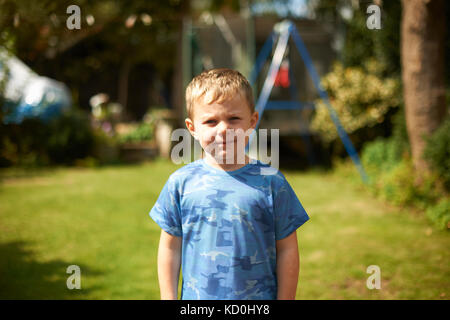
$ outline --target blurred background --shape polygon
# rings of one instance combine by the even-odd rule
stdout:
[[[159,299],[156,259],[160,228],[147,216],[169,175],[182,165],[171,162],[171,131],[185,127],[184,91],[191,78],[206,69],[224,67],[237,69],[252,82],[256,101],[261,93],[277,43],[272,33],[279,22],[289,19],[298,31],[312,61],[306,61],[290,38],[258,128],[280,129],[280,170],[285,174],[312,220],[298,231],[302,262],[297,299],[449,299],[450,295],[450,198],[450,85],[450,45],[449,26],[450,6],[447,1],[290,0],[50,1],[0,0],[0,299]],[[314,68],[343,129],[339,131],[308,70]],[[350,138],[367,179],[361,179],[339,134],[343,131]],[[381,289],[368,289],[366,267],[377,264],[381,271]],[[68,265],[80,266],[82,289],[67,289]],[[374,4],[379,11],[367,9]]]

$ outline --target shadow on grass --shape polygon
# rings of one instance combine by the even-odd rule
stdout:
[[[80,267],[81,273],[81,289],[68,290],[66,283],[67,279],[71,274],[66,273],[67,267],[75,263],[59,260],[54,260],[46,262],[39,262],[35,257],[35,253],[27,248],[31,243],[22,241],[16,241],[7,243],[0,244],[0,299],[84,299],[93,291],[100,288],[90,286],[87,290],[83,285],[83,275],[88,273],[89,277],[95,276],[99,276],[103,273],[93,269],[84,265],[76,264]]]

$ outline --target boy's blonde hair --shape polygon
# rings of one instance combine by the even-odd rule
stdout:
[[[204,98],[206,103],[209,104],[216,102],[221,103],[227,99],[231,99],[233,95],[240,94],[244,97],[251,112],[253,114],[255,108],[252,89],[248,80],[239,72],[231,69],[223,68],[218,69],[213,69],[204,71],[195,77],[191,81],[186,89],[186,105],[188,117],[193,120],[194,110],[194,105],[200,98]]]

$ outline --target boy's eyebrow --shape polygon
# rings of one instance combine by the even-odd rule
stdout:
[[[200,117],[201,121],[202,121],[206,120],[210,118],[214,118],[216,116],[212,114],[206,114]],[[236,112],[233,112],[226,115],[228,117],[240,117],[240,114]]]
[[[204,115],[199,118],[201,119],[199,120],[204,121],[209,119],[214,116],[212,115]]]

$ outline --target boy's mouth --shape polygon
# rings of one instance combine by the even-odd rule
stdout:
[[[224,144],[224,145],[228,143],[232,143],[236,141],[233,140],[229,140],[231,141],[217,141],[214,143],[219,144]]]

